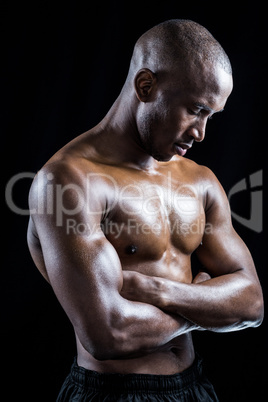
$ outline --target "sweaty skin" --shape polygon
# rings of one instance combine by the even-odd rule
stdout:
[[[106,116],[97,126],[76,138],[55,154],[38,173],[32,185],[29,200],[32,215],[29,223],[28,242],[33,259],[41,273],[50,284],[73,325],[77,343],[78,365],[100,372],[172,374],[180,372],[191,366],[195,357],[191,334],[193,330],[231,331],[261,324],[263,313],[263,302],[261,289],[250,253],[232,226],[228,202],[220,183],[209,169],[185,158],[186,149],[204,139],[207,120],[212,114],[222,111],[232,88],[232,76],[215,63],[205,65],[196,73],[194,65],[188,68],[188,77],[173,75],[168,82],[160,80],[150,68],[141,68],[135,74],[134,84],[129,81]],[[192,278],[191,254],[197,252],[205,271]]]

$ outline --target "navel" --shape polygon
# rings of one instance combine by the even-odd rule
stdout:
[[[132,244],[132,245],[127,246],[125,250],[127,254],[132,255],[130,254],[135,254],[137,251],[137,246]]]

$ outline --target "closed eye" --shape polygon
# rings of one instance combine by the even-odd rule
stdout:
[[[201,110],[195,111],[191,109],[188,109],[188,112],[190,115],[199,116],[201,115]]]
[[[198,117],[202,115],[203,114],[207,114],[207,111],[202,109],[201,109],[197,111],[191,110],[193,109],[188,109],[188,113],[191,115],[197,116]],[[209,115],[208,114],[208,119],[211,120],[213,115],[213,113]]]

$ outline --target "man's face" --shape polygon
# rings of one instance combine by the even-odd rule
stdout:
[[[177,154],[181,156],[185,155],[187,149],[191,147],[194,141],[200,142],[204,139],[207,120],[215,113],[223,110],[226,101],[232,90],[232,76],[224,71],[219,65],[209,67],[205,66],[198,70],[189,68],[188,74],[178,78],[174,75],[168,83],[158,83],[151,101],[140,103],[137,118],[137,124],[143,148],[150,155],[160,161],[167,161]]]

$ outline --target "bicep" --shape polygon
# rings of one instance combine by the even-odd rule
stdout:
[[[74,234],[70,235],[61,234],[60,236],[53,230],[51,235],[41,241],[47,273],[52,287],[56,295],[78,333],[82,329],[87,331],[91,328],[95,328],[95,333],[98,332],[94,324],[101,317],[104,324],[108,320],[115,303],[119,297],[119,290],[122,286],[122,274],[121,265],[116,252],[113,247],[106,239],[103,235],[99,233],[91,236],[86,236]]]
[[[212,180],[208,189],[206,207],[206,227],[202,242],[197,251],[198,258],[205,267],[210,275],[214,277],[235,272],[243,269],[247,275],[255,275],[255,267],[250,253],[247,247],[243,241],[233,228],[229,203],[226,195],[222,187],[212,173]]]
[[[83,183],[79,183],[77,176],[71,176],[72,172],[65,173],[63,179],[54,175],[54,186],[53,190],[42,181],[35,180],[29,198],[30,207],[32,211],[42,211],[31,215],[40,242],[41,252],[45,267],[46,275],[58,299],[72,323],[77,334],[82,342],[92,341],[102,339],[111,320],[112,315],[116,315],[122,298],[119,293],[121,289],[123,279],[121,265],[116,251],[103,234],[100,225],[102,214],[102,207],[98,200],[94,206],[98,213],[90,214],[87,210],[87,205],[84,198],[84,192],[73,191],[71,186],[65,187],[65,176],[71,182],[76,180],[82,189]],[[47,212],[45,206],[49,199],[49,189],[56,198],[58,187],[67,189],[62,194],[61,204],[57,199],[53,199],[54,208]],[[90,199],[91,203],[95,202],[93,193]],[[70,228],[70,222],[75,222],[75,226]],[[82,225],[87,230],[81,230]],[[82,206],[78,210],[77,205]]]
[[[47,270],[48,276],[57,296],[64,302],[65,295],[71,295],[73,301],[82,298],[81,304],[86,305],[87,299],[100,298],[102,294],[112,291],[118,291],[122,283],[122,276],[121,265],[116,252],[111,244],[101,235],[93,235],[92,237],[86,238],[80,235],[71,235],[67,236],[61,236],[60,240],[53,241],[53,236],[45,241],[46,247],[42,246],[43,250],[47,248],[48,252],[44,251],[44,259]],[[92,305],[95,300],[90,300]],[[50,247],[46,246],[50,243]]]
[[[219,227],[213,230],[208,234],[204,235],[202,243],[196,252],[198,258],[212,277],[233,273],[241,270],[245,270],[250,274],[254,271],[254,264],[250,253],[245,244],[235,231],[230,227],[228,231],[226,228],[222,229]]]
[[[46,270],[51,285],[59,301],[69,318],[82,344],[89,350],[93,349],[93,345],[102,340],[106,335],[111,322],[118,312],[122,298],[119,293],[123,282],[121,265],[116,252],[113,247],[106,239],[104,235],[98,234],[90,236],[74,235],[65,235],[54,228],[48,236],[40,236]]]

